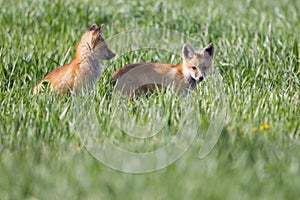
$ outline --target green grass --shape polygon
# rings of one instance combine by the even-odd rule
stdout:
[[[300,1],[260,0],[236,1],[201,1],[191,0],[179,2],[167,1],[118,2],[102,1],[47,1],[41,0],[23,1],[19,0],[11,1],[0,0],[0,104],[0,199],[257,199],[299,199],[300,149],[300,107],[299,103],[300,91],[300,27]],[[200,131],[192,146],[181,158],[171,165],[156,172],[135,175],[120,172],[107,167],[99,162],[84,149],[84,145],[77,134],[74,124],[85,117],[85,112],[75,112],[78,106],[72,97],[59,97],[49,94],[38,96],[31,96],[32,87],[45,75],[52,70],[69,62],[74,55],[76,46],[81,36],[93,22],[106,24],[103,36],[108,39],[119,33],[137,28],[155,27],[172,29],[189,36],[196,44],[199,49],[213,40],[215,47],[214,67],[220,72],[223,82],[224,98],[228,107],[225,127],[213,151],[204,159],[198,159],[199,151],[204,142],[205,132]],[[114,115],[120,108],[112,101],[113,89],[109,84],[110,77],[115,70],[128,63],[150,61],[180,63],[180,52],[171,52],[160,50],[142,49],[135,52],[129,52],[112,61],[102,62],[105,67],[103,75],[97,83],[96,91],[89,97],[96,110],[97,118],[102,132],[115,144],[134,152],[145,152],[156,149],[168,143],[178,128],[181,117],[185,110],[183,99],[167,91],[148,99],[142,98],[137,100],[127,99],[125,104],[130,116],[138,116],[137,124],[148,123],[163,112],[167,117],[169,130],[153,138],[140,140],[131,138],[116,128]],[[202,116],[199,126],[203,131],[209,127],[210,118],[215,112],[218,93],[213,83],[214,77],[210,76],[206,82],[200,86],[187,98],[193,108]],[[156,114],[150,106],[159,107],[160,111]],[[184,44],[178,43],[179,48]],[[87,125],[87,129],[94,130]],[[270,126],[264,129],[263,125]]]

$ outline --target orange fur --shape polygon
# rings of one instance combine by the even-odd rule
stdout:
[[[113,74],[112,79],[113,81],[117,81],[116,89],[122,91],[123,94],[128,96],[134,93],[136,94],[136,90],[148,91],[152,91],[155,85],[162,87],[167,86],[173,84],[176,90],[180,92],[185,92],[196,87],[196,84],[204,80],[213,64],[213,57],[214,49],[213,44],[210,44],[201,51],[197,52],[192,47],[188,45],[184,45],[182,52],[183,59],[183,63],[178,65],[155,63],[147,62],[149,63],[141,63],[129,64],[118,70]]]
[[[97,79],[101,72],[101,65],[99,62],[100,59],[105,59],[107,60],[112,58],[116,55],[107,47],[107,45],[101,34],[104,27],[104,23],[99,27],[94,23],[90,28],[82,37],[80,42],[77,47],[75,56],[72,61],[68,64],[64,66],[54,70],[43,78],[33,89],[33,94],[37,94],[39,92],[44,90],[43,82],[46,82],[50,84],[50,90],[58,94],[69,92],[77,92],[78,89],[88,86],[92,86]]]
[[[183,75],[183,68],[182,64],[181,64],[174,66],[175,65],[170,65],[170,67],[172,67],[173,69],[177,69],[176,70],[179,74]]]

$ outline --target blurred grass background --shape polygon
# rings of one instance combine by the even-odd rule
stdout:
[[[299,187],[300,183],[299,98],[300,79],[299,34],[300,30],[299,1],[294,0],[200,1],[191,0],[183,1],[123,1],[55,0],[51,1],[39,0],[26,1],[16,0],[10,1],[0,0],[0,100],[1,104],[0,121],[0,199],[255,199],[296,199],[300,196]],[[35,97],[31,96],[31,89],[42,77],[54,69],[71,61],[81,36],[93,22],[106,24],[103,34],[106,39],[120,32],[136,28],[150,27],[167,28],[183,33],[197,41],[203,46],[213,40],[215,47],[215,66],[220,72],[223,78],[226,97],[229,108],[229,118],[217,144],[209,156],[202,160],[198,158],[199,147],[201,147],[201,136],[186,154],[171,166],[157,172],[139,175],[125,174],[106,167],[88,154],[73,131],[74,116],[71,111],[72,97],[57,97],[47,94]],[[145,50],[126,54],[112,63],[108,61],[102,64],[107,67],[97,84],[97,90],[94,99],[97,104],[114,109],[110,102],[112,88],[108,86],[109,79],[114,70],[128,63],[143,61],[169,62],[176,64],[181,62],[180,57],[171,55],[167,52]],[[211,106],[215,96],[209,92],[209,81],[197,88],[191,96],[195,107],[199,107],[208,120],[213,111]],[[103,120],[103,132],[108,131],[109,135],[114,136],[119,133],[111,127],[110,111],[103,109],[99,114]],[[168,103],[168,98],[155,97],[148,102]],[[120,142],[127,140],[123,135],[114,139]],[[176,105],[173,109],[175,113],[180,106]],[[129,108],[136,106],[133,101]]]

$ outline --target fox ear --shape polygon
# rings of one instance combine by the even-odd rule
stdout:
[[[182,55],[184,59],[192,59],[194,57],[195,53],[194,49],[188,44],[185,44],[183,47],[182,51]]]
[[[98,29],[99,29],[99,32],[102,32],[105,26],[105,24],[101,24]]]
[[[214,53],[214,47],[213,43],[208,44],[204,49],[204,52],[208,53],[209,56],[213,57]]]
[[[93,23],[89,29],[91,31],[96,29],[97,28],[97,24],[94,23],[94,25]]]

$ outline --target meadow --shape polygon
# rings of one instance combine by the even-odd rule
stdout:
[[[300,107],[299,103],[300,91],[300,1],[292,0],[249,0],[245,1],[231,0],[198,1],[194,0],[178,1],[130,1],[52,0],[8,1],[0,0],[0,104],[0,199],[297,199],[300,195]],[[133,30],[147,28],[166,29],[178,32],[192,40],[195,48],[200,49],[210,42],[215,45],[214,68],[221,77],[222,89],[217,88],[214,74],[212,74],[187,97],[183,99],[170,91],[163,91],[149,98],[144,97],[135,100],[123,98],[123,102],[115,102],[110,79],[113,72],[125,64],[136,62],[166,62],[176,64],[181,63],[180,52],[174,50],[146,49],[129,50],[110,61],[101,61],[104,67],[103,74],[98,80],[95,90],[88,97],[89,104],[85,105],[72,96],[56,96],[50,93],[32,96],[32,87],[50,71],[71,61],[80,38],[92,23],[106,24],[103,34],[112,50],[119,54],[117,46],[112,44],[116,35]],[[83,137],[90,131],[95,131],[92,122],[85,118],[90,112],[95,113],[95,120],[100,126],[100,131],[115,145],[133,152],[149,152],[165,145],[173,138],[180,126],[180,121],[187,108],[201,115],[201,120],[196,128],[198,134],[192,144],[182,156],[173,163],[157,171],[137,174],[126,173],[113,169],[98,161],[85,147]],[[147,139],[132,138],[117,127],[114,122],[126,124],[128,119],[138,116],[131,128],[139,124],[151,124],[152,120],[165,115],[168,127],[157,136]],[[226,109],[226,115],[220,137],[210,153],[204,158],[199,158],[199,152],[205,142],[206,132],[218,106],[217,98],[221,98]],[[128,116],[118,117],[116,111],[127,110]],[[84,122],[79,134],[76,125],[80,122]],[[183,44],[181,40],[174,44],[179,50]],[[113,154],[109,158],[125,161]],[[160,38],[167,45],[166,38]],[[147,36],[143,42],[147,45]]]

